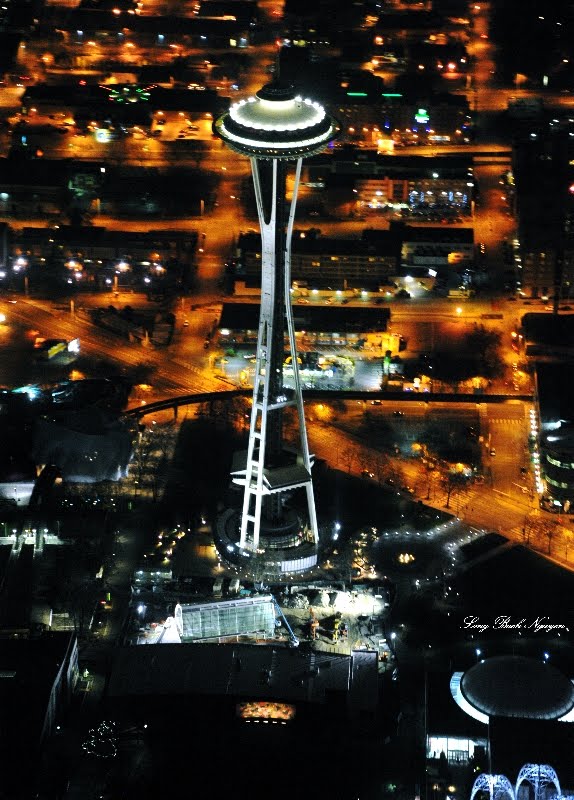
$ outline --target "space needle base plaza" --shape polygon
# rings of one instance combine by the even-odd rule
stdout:
[[[231,149],[250,158],[262,244],[261,302],[248,447],[246,451],[235,453],[232,468],[232,482],[243,488],[242,510],[228,508],[218,517],[216,538],[222,558],[247,567],[258,561],[267,575],[285,576],[310,570],[316,565],[319,536],[311,472],[312,464],[307,438],[291,301],[290,253],[297,195],[303,158],[322,151],[338,135],[338,125],[319,103],[300,96],[289,86],[274,82],[265,86],[254,96],[236,103],[214,123],[213,130]],[[285,334],[293,368],[294,389],[284,387],[283,366],[286,357]],[[284,432],[286,414],[295,415],[297,442],[286,442]],[[286,197],[286,183],[289,161],[295,164],[294,184],[290,203]],[[295,502],[295,495],[304,495],[304,502]]]

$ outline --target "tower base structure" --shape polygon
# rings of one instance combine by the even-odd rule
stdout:
[[[261,531],[259,551],[255,551],[240,547],[241,527],[241,510],[229,508],[222,512],[217,519],[214,533],[216,546],[222,558],[259,578],[267,580],[286,580],[293,575],[308,573],[316,567],[318,562],[318,546],[302,517],[293,509],[289,509],[284,516],[284,524],[280,530],[276,528]]]

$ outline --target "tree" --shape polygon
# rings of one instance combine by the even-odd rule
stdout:
[[[426,499],[431,500],[431,489],[433,488],[440,473],[437,469],[437,463],[433,458],[425,457],[423,461],[424,479],[427,490]]]
[[[559,524],[557,519],[547,519],[532,511],[524,520],[522,532],[523,537],[526,543],[530,545],[531,537],[534,541],[534,547],[540,550],[544,538],[547,542],[547,552],[550,556],[553,541],[558,532]]]
[[[386,476],[388,476],[390,459],[388,455],[380,451],[374,451],[371,458],[370,463],[371,471],[375,474],[375,479],[380,485],[384,482]]]
[[[461,348],[456,353],[448,351],[439,353],[435,361],[433,374],[434,378],[451,385],[456,393],[460,382],[479,376],[489,380],[503,376],[505,365],[500,353],[500,342],[501,338],[498,332],[487,329],[483,326],[476,326],[474,330],[469,332],[464,338],[461,344]],[[463,352],[465,357],[460,357]]]
[[[504,363],[500,353],[501,336],[499,332],[487,329],[483,326],[476,326],[474,330],[468,333],[465,338],[464,345],[466,351],[475,361],[477,374],[485,378],[491,379],[501,377],[504,372]]]
[[[343,465],[346,469],[348,473],[351,473],[354,465],[358,458],[359,452],[358,448],[351,446],[347,446],[340,456],[341,461]]]
[[[547,539],[547,552],[549,556],[551,554],[551,550],[552,542],[558,531],[558,521],[556,520],[545,521],[544,530],[544,534]]]
[[[369,448],[365,447],[357,447],[357,453],[358,467],[361,471],[365,470],[370,469],[372,462],[372,454]]]
[[[468,480],[463,474],[458,472],[449,471],[442,477],[442,485],[447,493],[447,497],[445,507],[450,509],[450,503],[451,497],[459,494],[467,488],[468,484]]]
[[[474,366],[470,360],[466,358],[461,358],[459,353],[441,352],[436,357],[434,366],[433,377],[444,383],[451,385],[454,392],[458,391],[459,383],[472,377],[474,373]]]

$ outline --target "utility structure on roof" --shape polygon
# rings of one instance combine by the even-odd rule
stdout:
[[[318,153],[337,137],[339,127],[318,102],[299,96],[291,87],[275,81],[261,88],[255,96],[235,103],[213,126],[214,131],[231,149],[250,158],[262,241],[262,259],[261,302],[248,450],[236,463],[233,481],[245,485],[238,546],[243,551],[259,551],[271,548],[288,550],[306,540],[318,544],[318,529],[311,473],[311,463],[306,432],[291,300],[290,253],[297,195],[303,157]],[[294,408],[298,418],[299,447],[287,447],[284,437],[284,411]],[[287,495],[304,487],[307,503],[307,520],[286,504]],[[292,360],[294,389],[284,387],[283,372],[286,331]],[[295,162],[294,186],[290,203],[286,196],[286,181],[289,162]]]

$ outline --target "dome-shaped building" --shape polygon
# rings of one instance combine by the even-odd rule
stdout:
[[[492,717],[547,720],[574,721],[574,684],[555,667],[545,661],[518,655],[504,655],[482,660],[463,673],[459,672],[453,674],[450,684],[451,693],[458,706],[473,718],[485,723]]]

